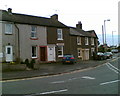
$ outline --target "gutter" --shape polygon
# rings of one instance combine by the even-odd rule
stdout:
[[[18,31],[17,30],[18,34],[17,36],[18,38],[18,55],[17,58],[19,64],[20,62],[20,42],[19,33],[19,29],[17,25],[16,24],[15,22],[14,24]]]

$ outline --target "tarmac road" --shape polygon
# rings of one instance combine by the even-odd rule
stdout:
[[[95,68],[91,68],[86,70],[78,70],[73,72],[56,75],[51,76],[39,77],[24,79],[17,80],[5,81],[1,84],[3,84],[3,94],[25,94],[22,96],[38,96],[44,94],[116,94],[120,93],[118,89],[118,85],[120,81],[120,80],[118,77],[120,74],[120,70],[115,66],[119,66],[118,65],[117,61],[120,61],[120,59],[119,58],[112,61],[106,63],[100,66]]]

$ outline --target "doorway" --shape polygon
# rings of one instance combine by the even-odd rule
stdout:
[[[46,61],[47,57],[46,59],[47,56],[46,55],[46,47],[40,47],[40,61]]]
[[[6,46],[5,51],[6,49],[5,53],[6,51],[6,62],[12,62],[13,60],[13,47],[11,46]]]

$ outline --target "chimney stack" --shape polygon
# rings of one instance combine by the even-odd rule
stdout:
[[[8,12],[11,13],[12,13],[12,8],[8,8]]]
[[[56,20],[58,20],[58,14],[55,14],[51,16],[51,19]]]
[[[77,25],[76,23],[76,28],[81,29],[82,29],[82,24],[80,20]]]

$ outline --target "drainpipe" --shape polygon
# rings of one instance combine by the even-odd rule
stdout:
[[[17,60],[18,58],[18,63],[20,63],[20,41],[19,34],[19,30],[18,26],[14,23],[14,24],[17,29],[18,35],[17,34],[18,40],[18,53]]]

